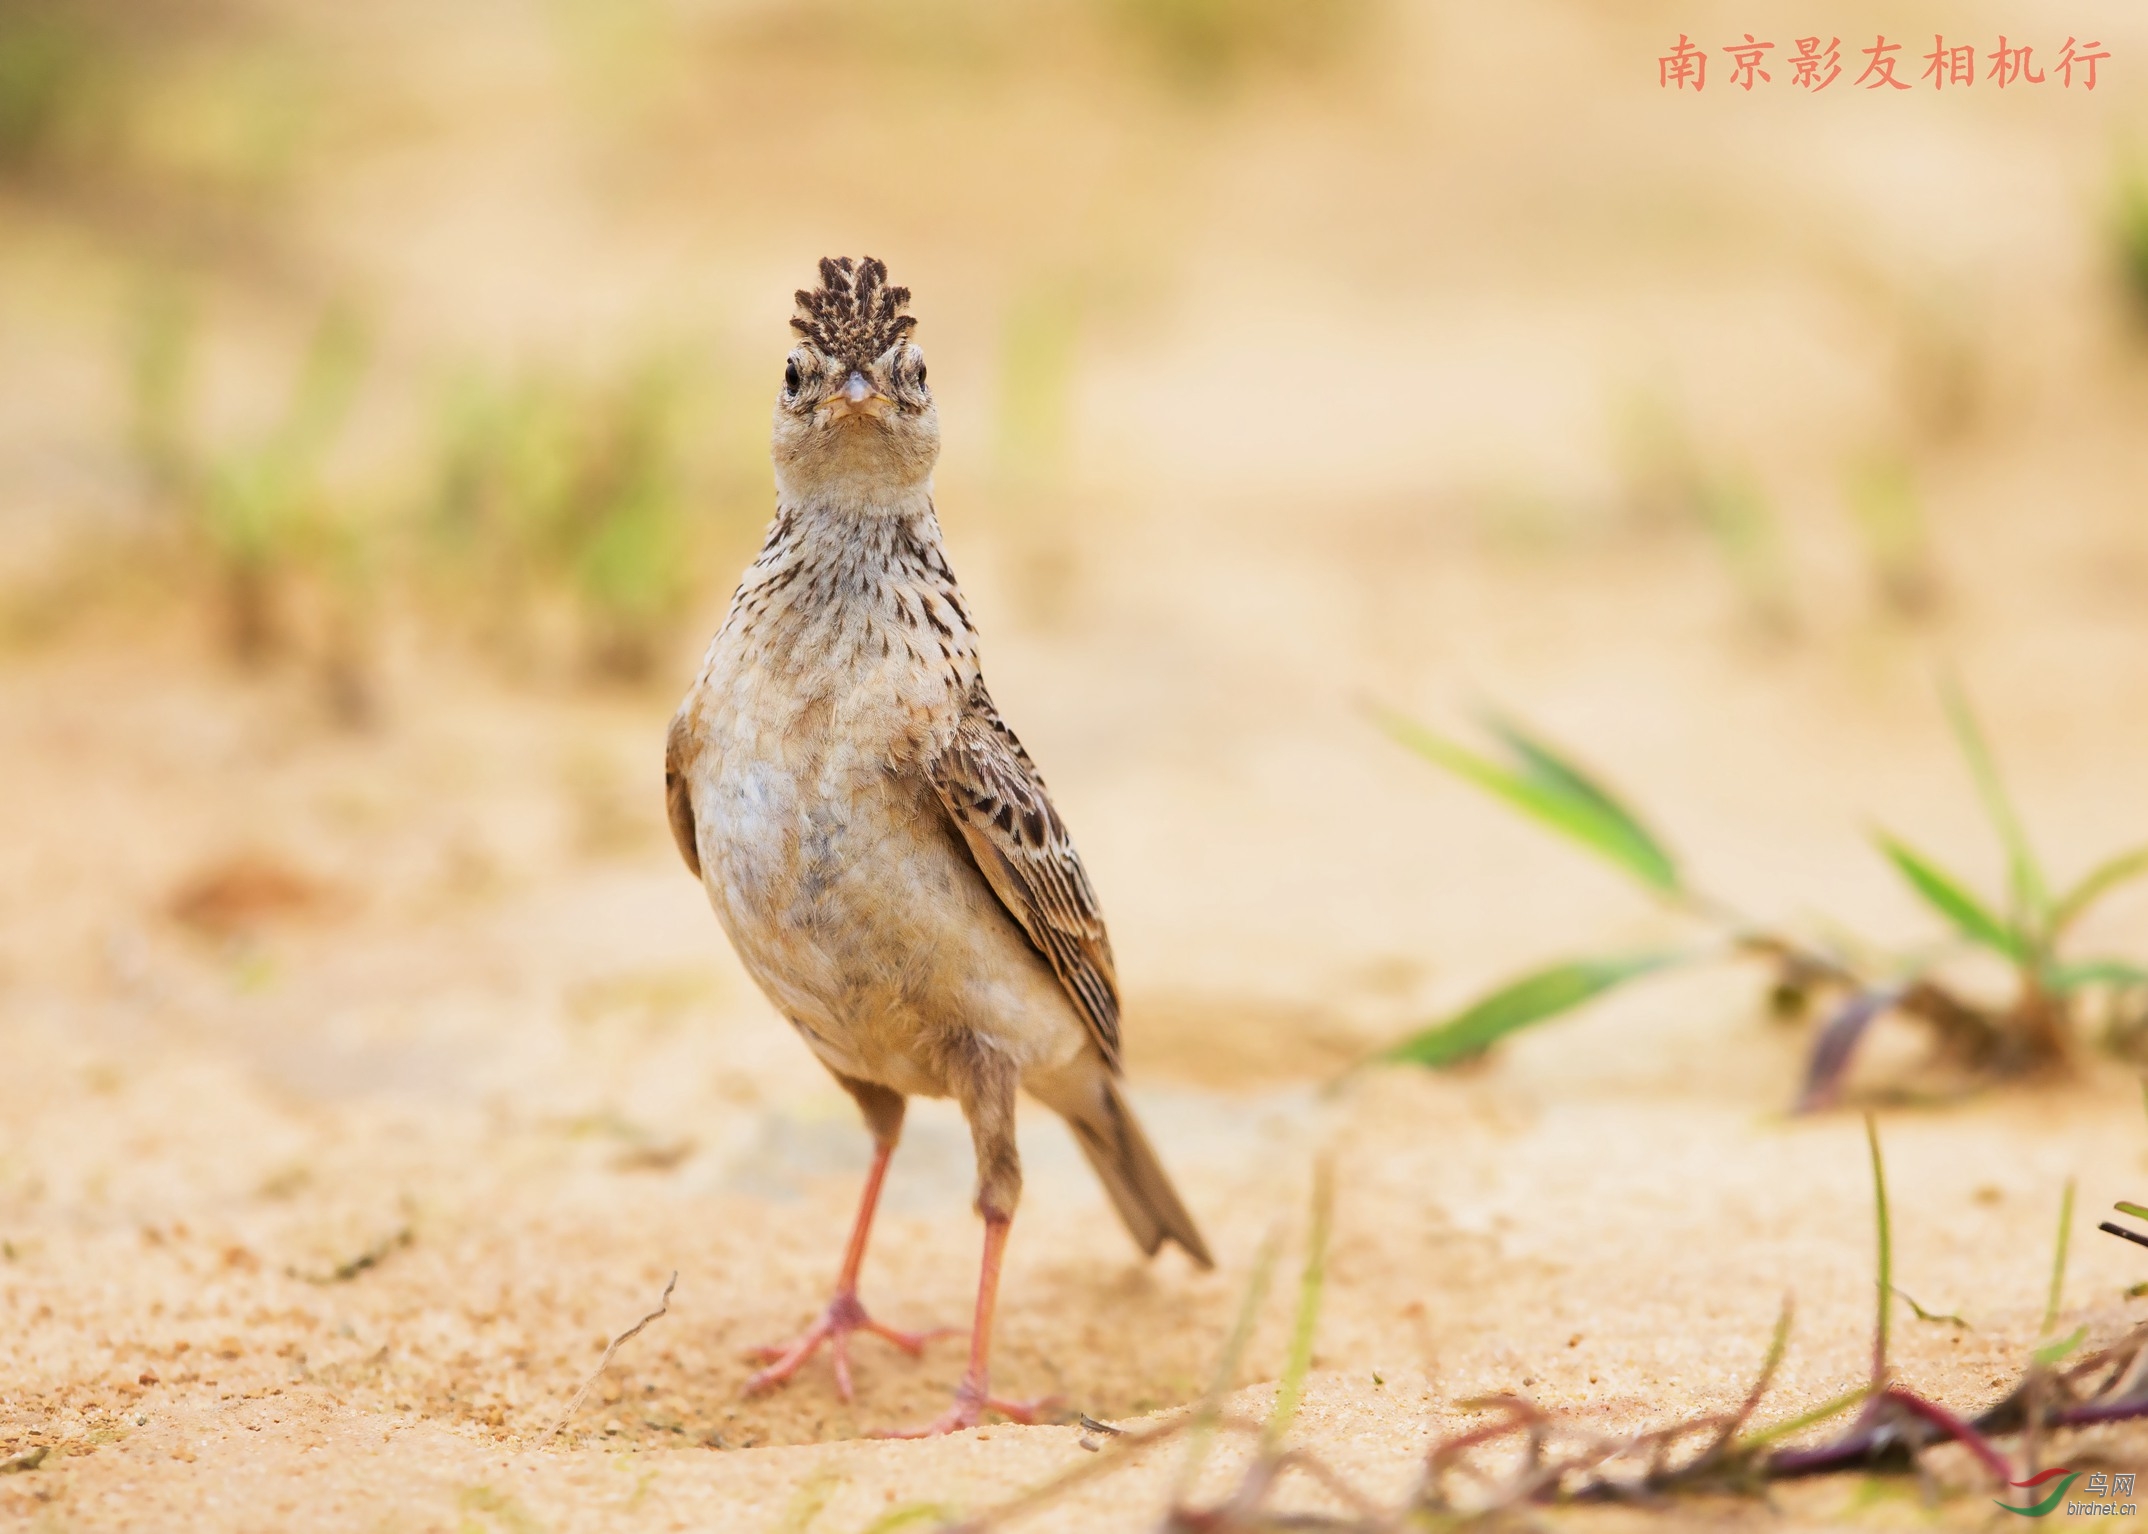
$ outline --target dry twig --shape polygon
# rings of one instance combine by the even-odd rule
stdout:
[[[349,1281],[376,1266],[395,1251],[412,1244],[414,1237],[411,1228],[406,1225],[379,1240],[371,1246],[322,1273],[307,1273],[294,1267],[286,1269],[290,1276],[311,1284],[326,1285]]]
[[[644,1315],[630,1327],[612,1338],[595,1368],[581,1383],[557,1419],[541,1437],[548,1440],[562,1430],[582,1404],[589,1391],[603,1374],[621,1346],[637,1335],[648,1325],[668,1313],[668,1303],[676,1284],[678,1274],[674,1269],[660,1296],[658,1305]]]

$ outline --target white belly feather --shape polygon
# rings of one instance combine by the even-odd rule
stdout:
[[[1056,978],[982,877],[920,768],[949,697],[944,687],[920,688],[916,667],[863,665],[833,689],[819,667],[801,676],[751,664],[720,641],[703,688],[709,707],[690,787],[705,887],[748,971],[831,1069],[911,1095],[947,1095],[948,1077],[938,1064],[975,1034],[1006,1052],[1025,1075],[1061,1068],[1082,1051],[1087,1031]]]

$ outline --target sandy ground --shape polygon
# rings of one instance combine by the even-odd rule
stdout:
[[[359,7],[328,23],[320,53],[380,85],[218,300],[234,353],[332,291],[374,302],[380,371],[344,448],[364,494],[406,500],[428,387],[470,358],[628,353],[640,331],[778,364],[782,299],[823,246],[875,244],[916,288],[949,433],[940,504],[999,701],[1044,767],[1104,897],[1126,988],[1133,1096],[1220,1259],[1216,1273],[1137,1259],[1058,1125],[1024,1121],[1028,1185],[1002,1295],[996,1384],[1125,1423],[1178,1409],[1204,1389],[1264,1241],[1281,1232],[1287,1290],[1316,1160],[1337,1180],[1332,1265],[1299,1437],[1374,1496],[1398,1496],[1472,1396],[1515,1390],[1617,1432],[1736,1402],[1789,1295],[1798,1319],[1770,1417],[1833,1398],[1868,1368],[1875,1244],[1861,1121],[1787,1116],[1801,1038],[1756,1016],[1750,974],[1681,976],[1518,1042],[1469,1074],[1376,1073],[1325,1091],[1357,1054],[1530,963],[1663,939],[1666,923],[1620,882],[1408,758],[1366,723],[1367,695],[1458,727],[1480,696],[1513,706],[1631,790],[1708,886],[1768,921],[1826,920],[1907,948],[1936,936],[1864,835],[1878,821],[1995,889],[2002,867],[1934,700],[1938,666],[1965,676],[2059,877],[2148,838],[2146,370],[2113,305],[2097,200],[2141,94],[1881,101],[1653,94],[1657,20],[1548,3],[1413,11],[1365,88],[1287,85],[1255,110],[1184,108],[1053,59],[1012,86],[922,48],[897,61],[921,154],[914,183],[853,152],[878,111],[876,33],[810,61],[779,27],[722,92],[651,44],[649,89],[607,81],[605,47],[561,48],[533,7]],[[912,1504],[975,1510],[1089,1459],[1075,1428],[997,1426],[926,1444],[864,1436],[937,1413],[962,1367],[958,1342],[913,1361],[864,1341],[848,1406],[818,1365],[781,1393],[743,1401],[744,1347],[793,1332],[823,1303],[866,1154],[853,1110],[740,974],[660,821],[660,739],[698,640],[640,692],[498,676],[426,613],[384,621],[375,725],[339,728],[302,665],[235,672],[192,593],[93,571],[74,619],[4,626],[0,716],[0,1458],[48,1451],[0,1480],[0,1519],[39,1529],[465,1531],[697,1528],[849,1534]],[[1901,1377],[1963,1412],[2001,1395],[2039,1334],[2061,1188],[2080,1184],[2062,1321],[2103,1341],[2148,1318],[2143,1255],[2092,1230],[2115,1198],[2148,1199],[2148,1121],[2129,1073],[2093,1062],[2076,1081],[1883,1114],[1903,1289],[1964,1327],[1897,1317]],[[66,218],[31,210],[11,226],[0,305],[12,385],[0,397],[0,561],[36,573],[61,530],[126,523],[110,337],[131,269]],[[977,1254],[966,1134],[945,1104],[918,1107],[890,1185],[864,1296],[898,1326],[964,1318]],[[1768,484],[1791,632],[1770,634],[1738,572],[1692,521],[1649,514],[1619,422],[1659,386],[1697,442]],[[1096,298],[1055,456],[1010,468],[992,445],[999,325],[1010,306],[1088,283]],[[1945,1450],[1925,1483],[1836,1479],[1752,1503],[1673,1509],[1689,1525],[1988,1527],[1991,1489]],[[1916,460],[1942,602],[1919,622],[1884,611],[1842,493],[1845,465],[1878,443]],[[1151,1529],[1180,1464],[1173,1446],[1037,1514],[1039,1529]],[[1231,1386],[1257,1412],[1281,1370],[1288,1304],[1278,1291]],[[2148,953],[2148,886],[2083,925],[2083,952]],[[282,336],[273,369],[223,357],[209,406],[242,421],[294,355]],[[551,1432],[608,1340],[676,1275],[671,1303]],[[2139,1428],[2069,1439],[2069,1464],[2148,1465]],[[2125,61],[2148,55],[2136,8],[2083,3]],[[1918,1040],[1883,1034],[1861,1084],[1895,1080]]]
[[[921,1446],[860,1436],[931,1414],[961,1369],[958,1342],[914,1362],[865,1342],[851,1406],[818,1368],[773,1397],[742,1401],[743,1347],[797,1328],[821,1300],[865,1153],[851,1110],[742,978],[661,830],[654,759],[669,700],[516,692],[411,646],[375,733],[334,732],[302,677],[233,678],[183,644],[145,645],[121,629],[15,657],[3,681],[9,752],[0,1290],[9,1324],[0,1451],[52,1446],[43,1467],[0,1480],[6,1514],[49,1528],[857,1528],[912,1501],[975,1508],[1085,1459],[1074,1428],[1000,1426]],[[1127,714],[1123,753],[1083,720],[1124,659],[1019,631],[987,655],[1092,856],[1126,958],[1136,1099],[1220,1255],[1216,1274],[1137,1260],[1056,1124],[1024,1124],[1029,1181],[1000,1315],[999,1384],[1125,1422],[1198,1395],[1264,1238],[1299,1228],[1311,1161],[1333,1158],[1337,1226],[1303,1437],[1375,1493],[1400,1495],[1422,1446],[1475,1394],[1517,1390],[1618,1430],[1737,1399],[1786,1295],[1798,1302],[1797,1335],[1771,1409],[1788,1414],[1854,1384],[1868,1358],[1873,1246],[1869,1181],[1856,1117],[1785,1118],[1797,1038],[1756,1019],[1736,975],[1675,982],[1524,1041],[1472,1075],[1376,1074],[1333,1099],[1320,1088],[1354,1049],[1521,961],[1651,929],[1623,890],[1395,754],[1323,683],[1314,629],[1278,689],[1211,666],[1204,699],[1222,748],[1174,761],[1175,718]],[[1643,637],[1621,659],[1642,726],[1616,737],[1621,777],[1649,785],[1674,837],[1743,900],[1792,912],[1809,901],[1905,939],[1922,928],[1833,805],[1864,800],[1930,838],[1980,834],[1912,656],[1878,682],[1832,653],[1692,652]],[[2075,1084],[1884,1116],[1906,1291],[1969,1327],[1900,1323],[1902,1377],[1965,1411],[2001,1394],[2038,1329],[2061,1185],[2081,1179],[2066,1315],[2103,1339],[2148,1316],[2136,1253],[2091,1231],[2096,1212],[2148,1185],[2148,1128],[2132,1081],[2110,1068]],[[2028,624],[2106,666],[2103,682],[2000,678],[1986,702],[2038,823],[2071,866],[2137,815],[2138,720],[2070,706],[2066,689],[2134,686],[2142,621],[2059,596],[1954,636],[1973,662]],[[975,1254],[966,1136],[945,1104],[915,1114],[867,1271],[867,1300],[900,1325],[962,1318]],[[1496,657],[1512,689],[1551,699],[1607,593],[1574,569],[1507,569],[1462,550],[1480,590],[1565,583],[1571,600]],[[1166,1451],[1039,1516],[1040,1528],[1142,1528],[1154,1519],[1177,1461]],[[1800,1520],[1879,1517],[1915,1490],[1831,1482],[1787,1498]],[[628,1345],[563,1433],[545,1436],[609,1336],[647,1309],[675,1269],[671,1311]],[[1956,578],[2067,558],[2078,528],[1989,538]],[[1717,595],[1672,566],[1653,609],[1667,630],[1720,618]],[[1980,1524],[1989,1505],[1965,1462],[1934,1455],[1941,1521]],[[1286,1319],[1277,1299],[1239,1376],[1250,1410],[1272,1389]],[[2074,1462],[2148,1460],[2148,1439],[2114,1430],[2069,1446]],[[987,621],[1005,593],[989,543],[970,561]],[[2100,918],[2099,942],[2139,941],[2138,897]],[[1190,696],[1202,674],[1163,644]]]

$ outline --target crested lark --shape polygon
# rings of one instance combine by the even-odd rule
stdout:
[[[968,1366],[951,1410],[921,1432],[973,1427],[987,1407],[1029,1421],[1033,1410],[989,1396],[988,1356],[999,1265],[1022,1183],[1014,1130],[1017,1085],[1064,1117],[1144,1253],[1172,1239],[1205,1268],[1210,1253],[1120,1093],[1119,1005],[1111,951],[1095,893],[1035,766],[985,690],[967,607],[944,554],[931,493],[940,428],[903,288],[889,286],[880,261],[822,261],[820,288],[797,293],[799,342],[788,357],[773,417],[776,516],[668,733],[665,779],[670,821],[680,848],[750,974],[859,1105],[876,1147],[832,1302],[796,1343],[769,1350],[749,1390],[788,1380],[823,1343],[830,1345],[839,1391],[849,1398],[848,1337],[865,1329],[915,1353],[925,1340],[871,1320],[857,1297],[857,1278],[883,1178],[911,1095],[955,1097],[972,1130],[985,1235]]]

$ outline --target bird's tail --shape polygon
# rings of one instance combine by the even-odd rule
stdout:
[[[1165,1239],[1174,1241],[1202,1268],[1214,1267],[1211,1254],[1132,1111],[1120,1094],[1117,1082],[1099,1068],[1078,1103],[1056,1102],[1134,1239],[1146,1255],[1154,1256]]]

